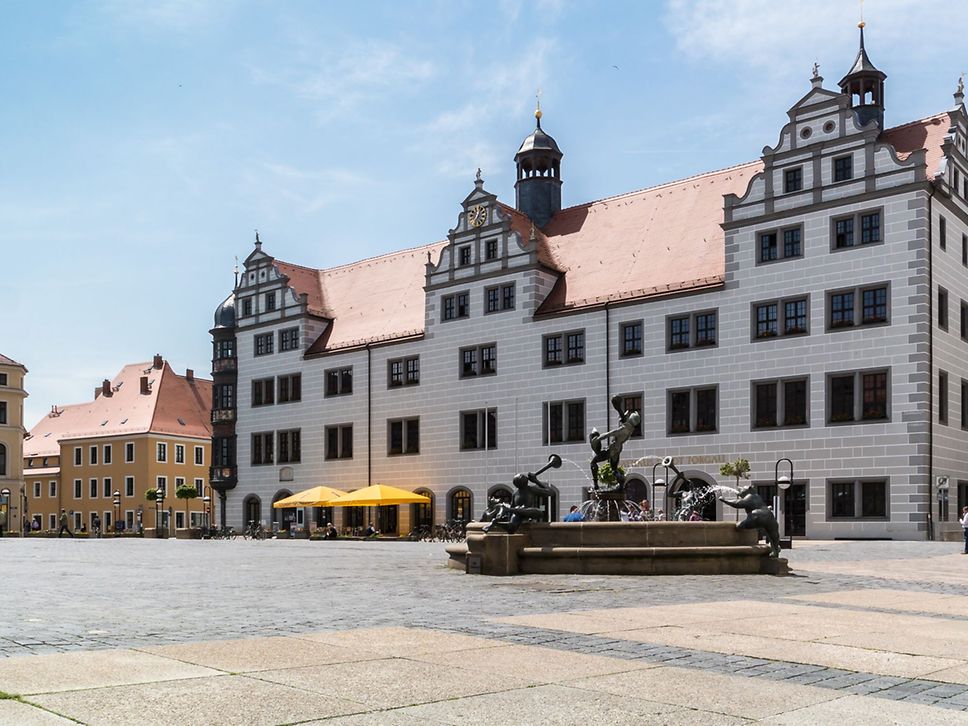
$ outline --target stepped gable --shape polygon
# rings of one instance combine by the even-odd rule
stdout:
[[[281,261],[275,259],[273,263],[279,272],[288,278],[288,284],[296,291],[297,295],[305,294],[307,298],[307,307],[310,314],[322,317],[326,317],[323,307],[323,298],[320,283],[320,271]]]
[[[111,382],[112,395],[99,395],[93,401],[56,407],[56,414],[48,413],[31,429],[29,437],[24,441],[24,457],[52,456],[60,454],[59,440],[144,433],[150,431],[208,438],[211,434],[210,422],[211,381],[196,378],[193,383],[174,373],[166,362],[161,369],[155,369],[149,361],[125,366]],[[140,393],[140,378],[145,375],[152,384],[147,396]],[[178,416],[186,422],[185,427],[177,423]],[[156,417],[158,429],[153,428]]]
[[[565,273],[538,311],[543,314],[600,304],[609,301],[644,297],[720,284],[724,276],[723,194],[743,194],[753,176],[762,170],[762,162],[756,161],[662,185],[565,209],[555,215],[545,228],[551,253]]]
[[[544,266],[552,270],[560,272],[564,270],[557,260],[553,249],[546,234],[538,227],[534,225],[528,216],[522,212],[498,201],[497,205],[506,214],[510,216],[512,230],[520,235],[523,244],[528,244],[533,233],[537,245],[538,261]]]
[[[903,162],[913,153],[922,149],[926,150],[926,171],[928,179],[933,179],[939,174],[943,155],[942,146],[949,127],[949,113],[942,113],[885,130],[880,137],[878,142],[892,145]]]
[[[423,334],[425,322],[425,299],[424,286],[427,261],[438,257],[446,242],[435,243],[364,260],[346,265],[317,271],[317,278],[321,296],[321,315],[331,321],[324,332],[307,351],[307,355],[364,345],[368,343]],[[288,275],[286,263],[277,263],[281,272]]]

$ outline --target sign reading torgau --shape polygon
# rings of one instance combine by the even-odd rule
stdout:
[[[715,454],[713,455],[702,455],[675,457],[674,461],[676,465],[700,465],[721,464],[726,463],[731,459],[723,454]],[[655,456],[649,456],[634,460],[622,461],[621,466],[626,467],[651,466],[661,463],[663,457]]]

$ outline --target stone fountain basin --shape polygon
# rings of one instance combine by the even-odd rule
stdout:
[[[787,573],[786,559],[770,559],[768,545],[758,544],[756,531],[738,529],[732,522],[601,522],[561,523],[525,523],[512,536],[497,528],[488,534],[482,532],[483,523],[468,524],[466,543],[446,547],[450,558],[448,565],[472,574],[501,575],[528,574],[651,575],[783,574]]]

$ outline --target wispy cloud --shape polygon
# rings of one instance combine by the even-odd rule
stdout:
[[[247,198],[253,199],[255,204],[262,209],[262,215],[277,217],[281,212],[285,214],[311,215],[358,192],[361,187],[373,188],[375,181],[361,174],[343,169],[306,169],[274,161],[258,161],[249,166],[240,176],[241,193]]]
[[[278,67],[261,64],[250,67],[254,82],[282,87],[304,99],[321,102],[321,116],[330,117],[357,107],[368,98],[388,91],[397,92],[414,90],[436,75],[437,67],[433,62],[396,43],[371,39],[352,42],[321,52],[322,43],[305,38],[296,42],[295,52]]]

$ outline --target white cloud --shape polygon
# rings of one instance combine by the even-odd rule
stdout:
[[[303,169],[287,164],[271,161],[261,161],[248,165],[240,176],[241,194],[252,201],[252,205],[261,209],[260,214],[274,218],[296,215],[310,215],[356,193],[362,185],[372,189],[376,182],[368,177],[352,171],[341,169]]]
[[[848,68],[856,51],[859,7],[856,3],[837,2],[807,3],[770,0],[669,0],[665,17],[666,24],[681,51],[694,58],[734,63],[738,70],[755,69],[759,80],[799,74],[806,78],[814,61],[821,64],[821,74],[837,81]],[[878,0],[865,6],[867,46],[873,61],[878,62],[877,48],[902,47],[908,58],[929,56],[938,52],[939,19],[948,27],[960,27],[968,21],[968,3],[951,3],[944,0]]]

